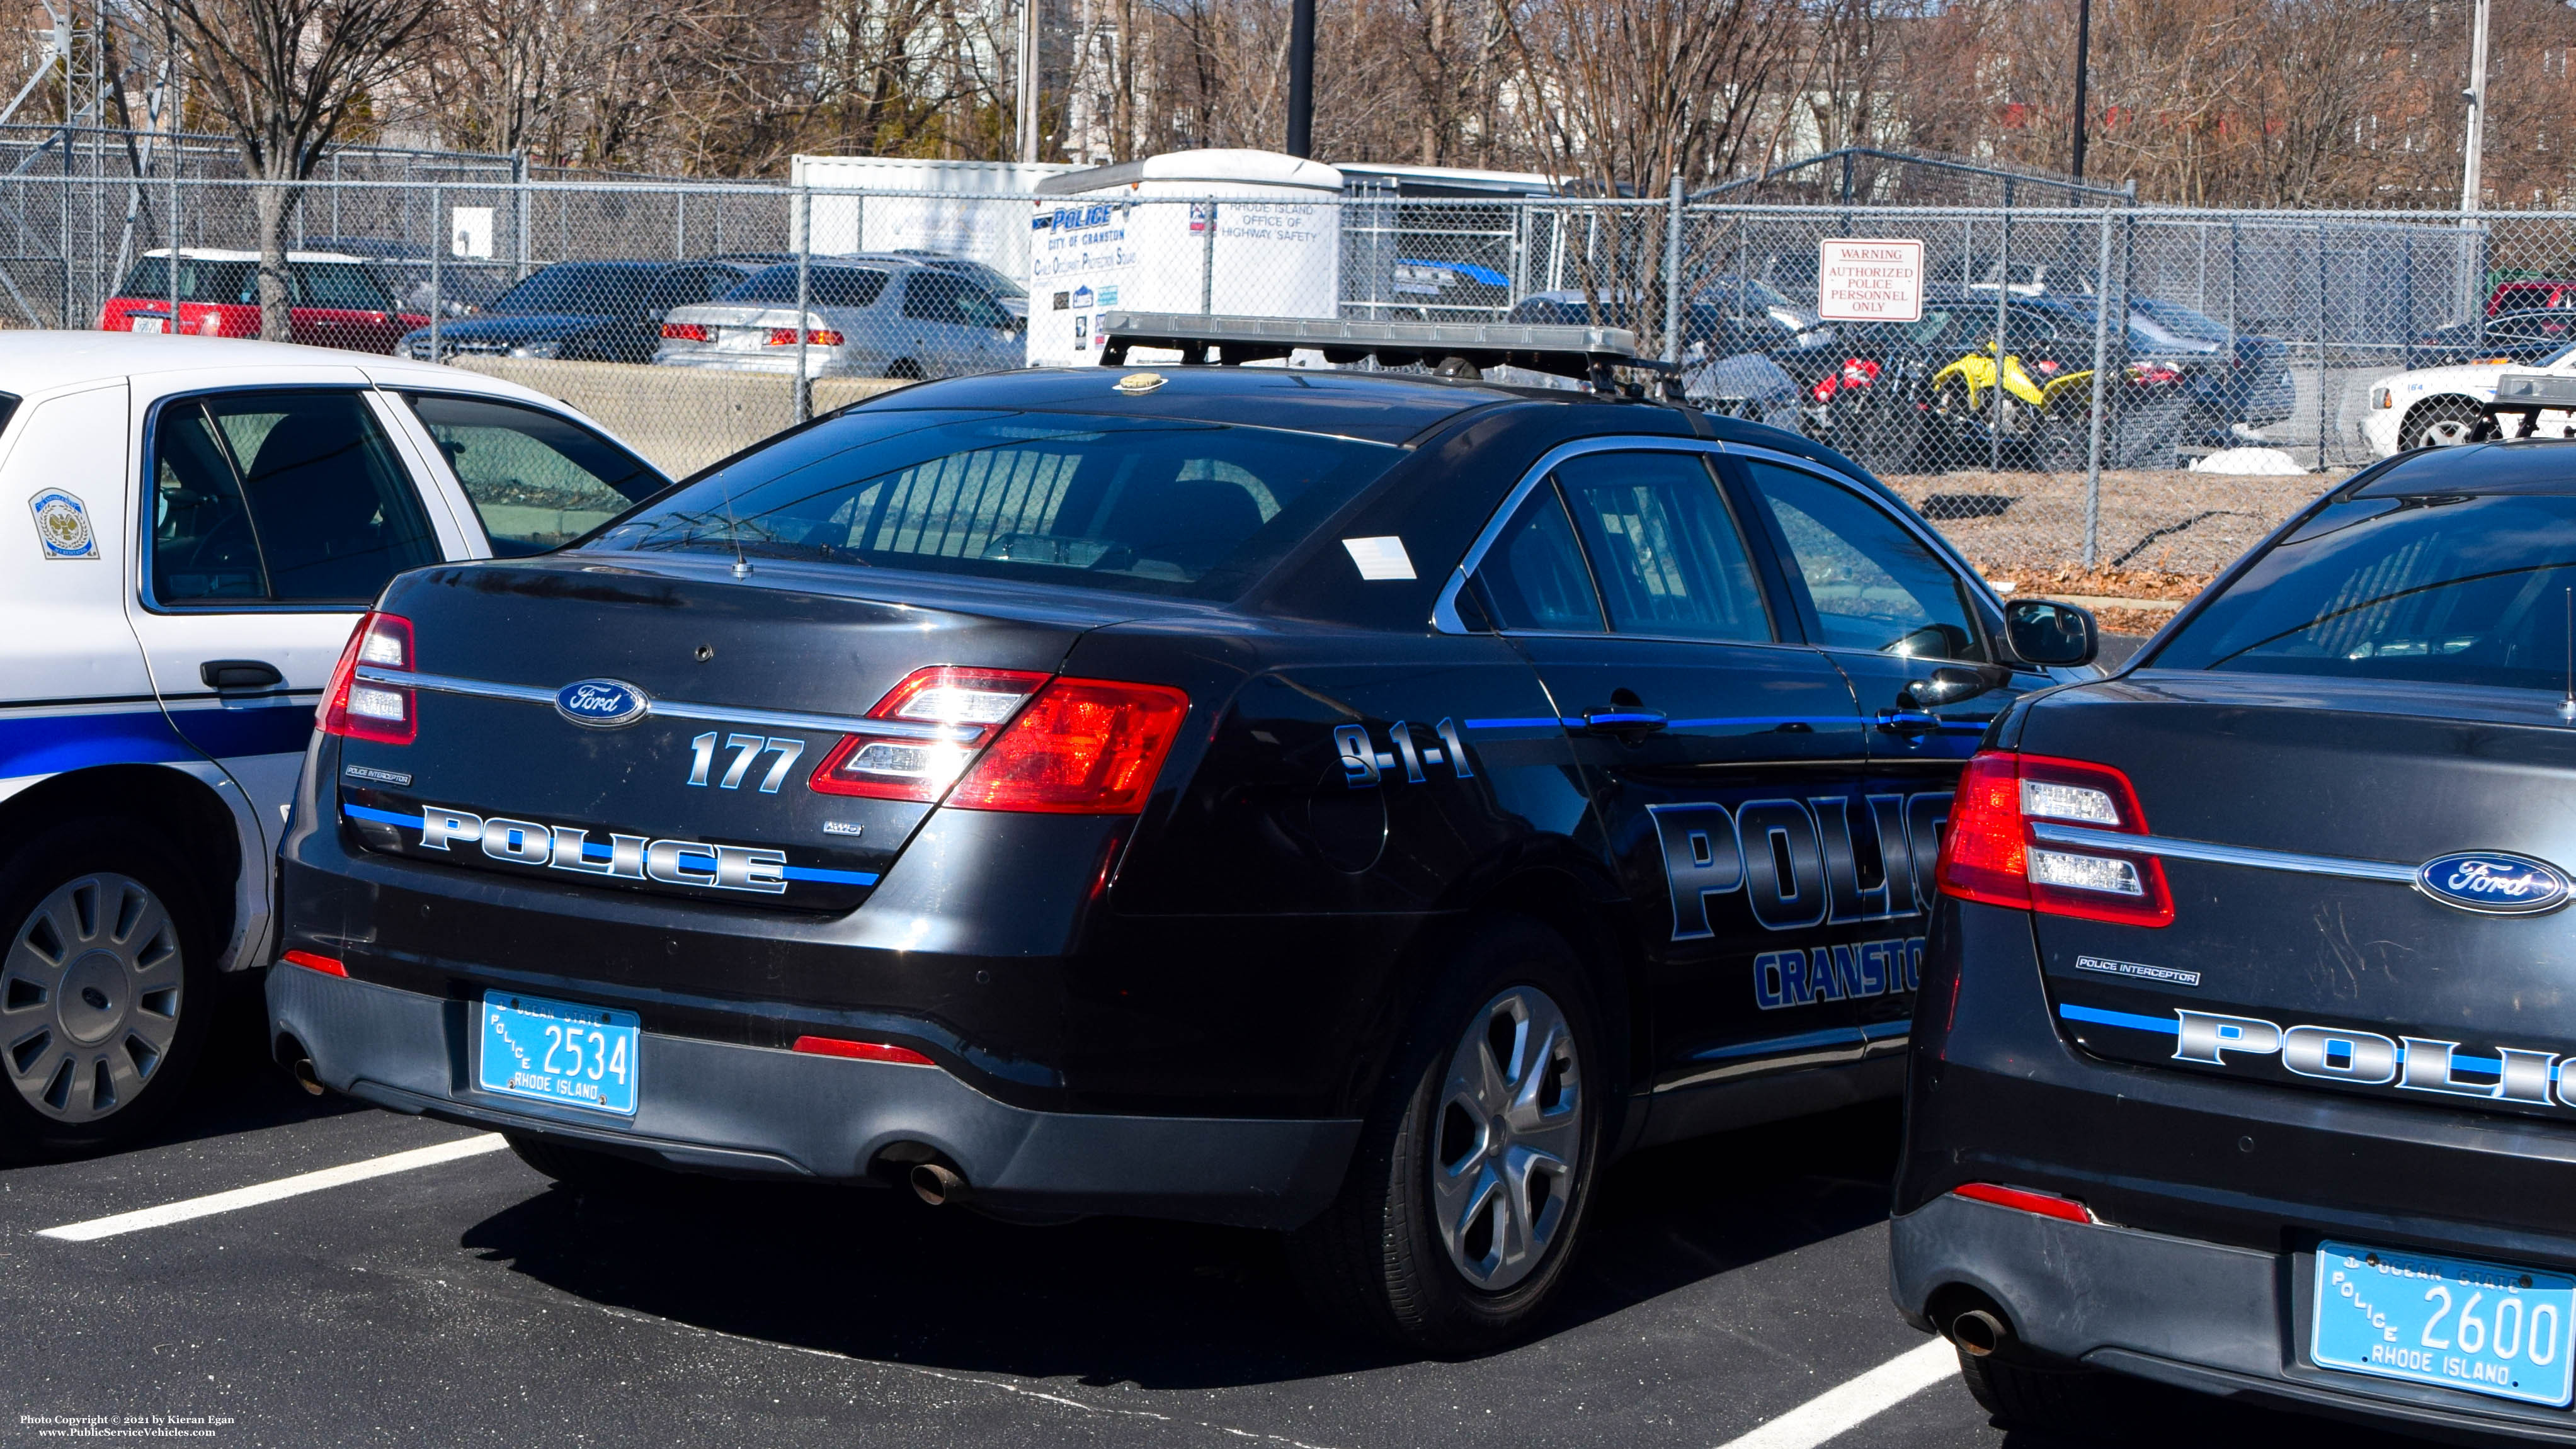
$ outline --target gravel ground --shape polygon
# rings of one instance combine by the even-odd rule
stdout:
[[[2340,472],[2291,477],[2236,477],[2171,470],[2107,471],[2101,477],[2100,562],[2116,569],[2139,569],[2206,579],[2343,476]],[[1936,475],[1890,477],[1885,480],[1936,524],[1968,557],[1992,576],[2077,566],[2083,557],[2085,480],[2082,474],[1964,471]]]

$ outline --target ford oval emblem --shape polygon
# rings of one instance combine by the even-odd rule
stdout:
[[[587,679],[564,686],[555,696],[555,707],[562,716],[576,724],[596,728],[614,728],[632,724],[644,717],[650,707],[648,697],[636,686],[609,679]]]
[[[2571,889],[2569,878],[2557,868],[2540,860],[2505,852],[2471,851],[2443,855],[2425,863],[2416,874],[2418,888],[2442,903],[2473,912],[2509,915],[2531,915],[2555,910],[2569,901]]]

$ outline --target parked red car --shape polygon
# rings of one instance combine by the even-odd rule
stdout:
[[[2495,316],[2503,313],[2576,308],[2576,280],[2525,279],[2504,283],[2494,287],[2487,304],[2487,315]]]
[[[192,335],[257,338],[261,331],[256,252],[182,248],[177,257],[175,283],[168,249],[145,252],[104,306],[99,330],[151,333],[181,331]],[[292,252],[288,254],[292,342],[389,355],[402,335],[429,324],[427,315],[401,309],[385,279],[365,259],[336,253]],[[174,329],[171,314],[174,291],[179,315]]]

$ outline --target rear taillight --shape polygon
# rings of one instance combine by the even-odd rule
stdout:
[[[702,324],[678,322],[664,322],[659,333],[663,339],[704,343],[711,340],[708,328]]]
[[[840,331],[828,329],[808,329],[804,335],[805,343],[813,346],[836,347],[842,345],[845,337]],[[767,342],[769,346],[798,346],[798,335],[796,328],[776,328],[769,331]]]
[[[2051,1218],[2083,1224],[2091,1224],[2099,1221],[2086,1205],[2079,1201],[2053,1194],[1987,1183],[1971,1183],[1952,1190],[1954,1195],[1971,1200]]]
[[[415,669],[413,624],[401,617],[373,611],[360,620],[334,669],[318,724],[325,734],[400,745],[411,745],[417,736],[416,691],[380,677],[389,673],[410,673]]]
[[[899,682],[867,713],[868,720],[884,722],[878,730],[846,736],[824,757],[809,781],[820,793],[898,800],[937,801],[1018,709],[1049,678],[1045,673],[936,666],[917,670]]]
[[[1962,899],[2048,914],[2147,927],[2163,927],[2173,920],[2173,904],[2160,860],[2150,853],[2126,851],[2107,836],[2148,834],[2133,786],[2124,773],[2108,765],[1992,750],[1973,757],[1962,776],[1939,857],[1938,878],[1942,892]]]
[[[1148,684],[1057,678],[1043,688],[952,791],[947,802],[951,807],[982,810],[1088,814],[1132,814],[1141,811],[1188,710],[1188,696],[1179,689]]]

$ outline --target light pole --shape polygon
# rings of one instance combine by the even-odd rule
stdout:
[[[2089,22],[2090,0],[2077,0],[2077,16],[2071,175],[2077,182],[2084,179],[2086,160],[2089,53]]]
[[[1037,62],[1038,0],[1021,0],[1017,41],[1018,93],[1016,97],[1016,120],[1018,159],[1025,164],[1038,161],[1039,72]]]
[[[2490,0],[2476,0],[2474,10],[2470,84],[2464,95],[2468,108],[2465,144],[2461,209],[2463,213],[2475,213],[2481,209],[2481,163],[2487,81],[2487,60]]]
[[[1314,49],[1314,0],[1293,0],[1288,60],[1289,84],[1285,151],[1290,155],[1302,158],[1311,157],[1311,133]]]

